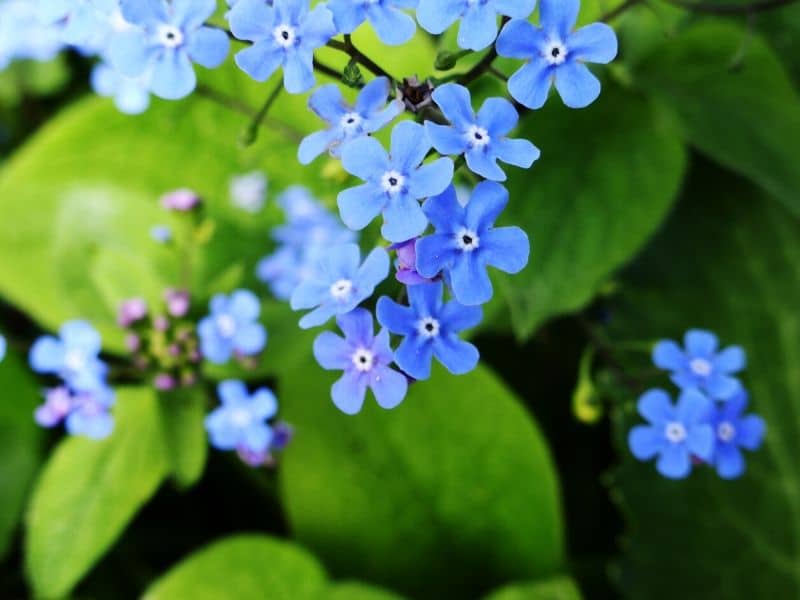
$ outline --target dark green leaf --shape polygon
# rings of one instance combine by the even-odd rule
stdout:
[[[769,430],[763,449],[747,455],[748,470],[739,481],[723,481],[709,468],[698,468],[688,480],[675,482],[659,477],[653,465],[635,462],[623,441],[630,427],[639,420],[633,413],[634,393],[623,397],[629,409],[618,415],[616,425],[624,464],[616,477],[629,527],[621,583],[628,597],[653,599],[696,598],[752,599],[757,598],[794,598],[800,593],[800,472],[796,463],[800,452],[800,316],[800,227],[785,209],[756,188],[724,172],[708,167],[698,170],[673,221],[625,282],[623,295],[614,308],[616,324],[613,335],[618,341],[667,338],[679,339],[689,327],[703,327],[717,332],[723,345],[740,344],[747,350],[749,364],[742,380],[751,393],[751,409],[764,416]],[[673,388],[666,374],[652,381],[652,385]]]
[[[64,440],[50,457],[36,484],[28,511],[25,556],[27,573],[35,594],[40,597],[55,598],[66,595],[113,543],[143,504],[153,495],[168,472],[169,468],[161,430],[155,394],[146,388],[118,389],[118,400],[114,411],[116,426],[112,436],[101,442],[75,437]]]
[[[565,108],[555,97],[544,110],[530,114],[518,135],[532,140],[542,149],[542,157],[529,173],[514,168],[508,184],[511,198],[504,219],[506,223],[520,225],[529,233],[532,246],[531,262],[523,273],[502,280],[510,307],[514,331],[520,339],[529,336],[546,320],[554,316],[579,310],[589,302],[617,268],[631,259],[664,219],[678,192],[684,173],[685,151],[670,125],[652,105],[640,97],[606,84],[600,100],[588,109],[577,111]]]
[[[41,401],[39,387],[26,367],[25,363],[14,352],[9,352],[0,365],[0,387],[3,391],[3,399],[0,403],[0,491],[0,559],[6,553],[20,517],[23,506],[35,474],[42,460],[42,431],[34,421],[33,417],[34,409]]]
[[[201,478],[205,466],[208,449],[204,421],[206,410],[206,395],[203,389],[196,387],[159,394],[158,402],[165,443],[174,478],[179,486],[183,488],[190,487]]]
[[[688,141],[715,161],[748,177],[779,199],[796,215],[800,215],[800,171],[797,167],[797,157],[800,153],[800,99],[778,58],[759,36],[752,36],[736,25],[724,21],[708,20],[689,27],[678,36],[666,40],[638,67],[636,75],[642,88],[656,94],[679,115]]]
[[[282,378],[281,397],[285,418],[296,427],[297,436],[281,467],[282,495],[292,529],[299,540],[314,550],[337,576],[369,579],[416,596],[440,597],[444,594],[474,593],[508,580],[551,575],[563,567],[563,535],[557,480],[545,441],[513,395],[485,367],[461,378],[436,370],[432,381],[413,386],[403,405],[390,412],[380,410],[370,398],[363,412],[355,417],[344,416],[330,401],[331,377],[318,374],[312,362]],[[455,582],[451,575],[455,572],[462,574]]]

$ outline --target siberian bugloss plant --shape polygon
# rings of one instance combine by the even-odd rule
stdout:
[[[476,598],[499,586],[513,586],[485,598],[578,598],[591,577],[566,567],[564,530],[562,500],[548,445],[515,393],[536,413],[539,405],[569,406],[582,425],[608,424],[613,432],[587,476],[568,475],[566,513],[601,479],[638,525],[618,584],[631,597],[676,597],[662,572],[680,572],[690,596],[710,589],[703,550],[691,566],[660,567],[676,559],[653,534],[662,522],[684,532],[698,530],[699,499],[720,498],[721,513],[789,584],[742,587],[751,598],[798,588],[796,543],[775,548],[742,507],[724,504],[761,486],[781,497],[781,517],[796,523],[795,435],[772,433],[784,425],[773,395],[797,406],[796,280],[775,282],[771,273],[799,272],[797,146],[785,151],[783,138],[800,139],[800,106],[793,84],[769,46],[723,20],[696,20],[696,16],[750,16],[791,3],[785,0],[730,5],[666,0],[585,3],[566,0],[227,0],[0,0],[0,70],[52,60],[61,52],[100,98],[75,109],[67,134],[50,125],[0,175],[0,202],[42,164],[70,174],[22,196],[47,198],[34,226],[9,213],[20,225],[0,246],[37,245],[16,262],[0,260],[0,294],[23,315],[2,324],[0,365],[34,400],[17,423],[21,445],[40,446],[41,428],[66,430],[26,499],[35,467],[12,455],[21,490],[0,511],[0,558],[26,501],[24,564],[32,595],[49,599],[70,595],[106,552],[125,553],[112,544],[167,477],[181,494],[200,494],[205,471],[230,521],[203,523],[216,534],[248,529],[254,511],[302,545],[261,535],[229,537],[196,553],[161,577],[148,563],[146,598],[232,597],[353,598],[393,594],[340,580],[363,579],[413,597]],[[560,470],[572,473],[570,448],[589,446],[563,425],[548,437]],[[700,175],[730,168],[725,189],[699,184]],[[737,536],[719,552],[738,577]],[[235,503],[250,496],[271,499],[263,514]],[[717,215],[710,207],[747,192],[749,198]],[[742,208],[751,197],[778,197],[767,209]],[[55,147],[39,161],[35,153],[38,138]],[[752,514],[767,523],[772,512],[758,503]],[[615,531],[603,558],[618,557]],[[761,237],[773,235],[781,250],[762,247]],[[750,289],[771,290],[756,299],[740,299]],[[87,594],[105,587],[88,576]],[[751,128],[753,113],[767,121]]]

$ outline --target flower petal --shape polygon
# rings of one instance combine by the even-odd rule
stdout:
[[[543,30],[551,34],[556,34],[562,39],[566,39],[568,35],[576,23],[580,8],[580,0],[541,0],[539,5],[540,21]]]
[[[196,76],[188,56],[185,51],[166,50],[155,63],[153,70],[151,82],[151,90],[153,94],[165,99],[176,100],[188,96],[196,87]]]
[[[715,461],[716,468],[719,475],[722,479],[735,479],[741,476],[745,470],[745,463],[741,452],[737,447],[732,444],[720,444],[716,450]]]
[[[240,51],[234,57],[236,64],[253,79],[259,82],[263,82],[268,80],[282,64],[286,56],[285,52],[278,48],[274,47],[272,40],[266,39],[257,42],[251,46]]]
[[[431,366],[433,355],[433,344],[419,339],[414,333],[410,336],[405,338],[395,353],[395,362],[404,372],[416,380],[426,380],[430,378]]]
[[[366,184],[344,190],[338,196],[337,202],[342,220],[349,229],[356,231],[362,230],[380,214],[386,206],[387,200],[385,194],[381,194],[372,184]],[[345,151],[353,146],[349,144]]]
[[[416,22],[409,15],[394,7],[385,3],[381,4],[367,3],[367,17],[382,42],[391,46],[401,45],[407,42],[413,37],[416,30]]]
[[[221,30],[208,27],[203,27],[192,34],[188,46],[188,51],[189,55],[194,62],[208,68],[214,68],[220,66],[224,61],[228,54],[230,43],[227,35]]]
[[[577,62],[567,62],[555,69],[555,86],[565,105],[571,108],[583,108],[589,105],[599,97],[601,89],[600,81],[594,76],[584,64]]]
[[[423,126],[410,121],[403,121],[393,128],[391,136],[391,161],[393,166],[403,173],[407,173],[421,164],[432,146],[425,133]]]
[[[601,64],[606,64],[610,62],[616,57],[618,50],[618,44],[616,35],[613,29],[604,23],[594,23],[579,29],[569,36],[567,44],[571,57],[575,60]]]
[[[453,180],[454,168],[454,164],[452,160],[448,158],[441,158],[433,162],[423,165],[409,176],[408,187],[409,185],[409,195],[415,199],[421,199],[440,194],[446,190]]]
[[[466,253],[462,252],[453,263],[452,267],[449,271],[452,290],[457,301],[463,305],[472,306],[482,305],[489,301],[493,294],[493,288],[485,265],[479,260],[475,253]]]
[[[737,431],[736,438],[736,443],[741,446],[749,450],[756,450],[760,447],[766,432],[766,426],[765,422],[760,416],[754,415],[748,415],[739,420],[736,426]]]
[[[686,365],[687,360],[682,350],[678,344],[670,340],[664,340],[657,343],[653,349],[652,355],[652,359],[655,365],[659,368],[667,370],[676,371],[681,369]]]
[[[275,10],[262,0],[238,0],[227,15],[232,33],[238,39],[256,42],[260,40],[267,40],[271,43],[272,31],[275,25]]]
[[[426,216],[417,200],[408,194],[401,194],[390,200],[383,213],[384,221],[381,232],[385,239],[394,243],[399,243],[413,238],[422,234],[428,225],[428,221]]]
[[[644,393],[639,399],[637,405],[637,409],[641,416],[651,423],[656,424],[660,424],[674,419],[676,414],[675,409],[667,392],[660,389],[651,389]]]
[[[420,0],[416,15],[420,26],[430,33],[437,35],[442,33],[460,18],[463,14],[464,8],[467,3],[465,0]]]
[[[542,38],[541,32],[534,27],[531,23],[523,19],[514,19],[505,25],[497,39],[496,48],[499,55],[505,57],[519,59],[528,59],[538,52],[539,42]]]
[[[508,189],[496,182],[482,182],[475,187],[471,198],[466,207],[466,223],[467,227],[481,233],[492,227],[494,223],[505,208],[509,199]]]
[[[739,372],[746,367],[746,355],[743,349],[738,346],[732,346],[724,349],[714,357],[712,361],[714,370],[727,374]]]
[[[451,373],[457,375],[462,375],[471,371],[477,366],[480,356],[479,352],[475,346],[454,336],[440,336],[434,340],[433,347],[434,354],[441,364]]]
[[[476,122],[476,117],[472,107],[472,102],[470,93],[468,89],[461,85],[453,83],[448,83],[435,89],[432,94],[433,99],[448,120],[459,130],[465,130]]]
[[[486,129],[494,142],[506,135],[515,128],[519,120],[519,115],[512,103],[503,98],[489,98],[483,104],[477,115],[477,123]]]
[[[709,358],[716,352],[718,345],[718,338],[712,333],[708,331],[695,329],[687,332],[684,337],[684,344],[687,354],[693,357],[702,357]]]
[[[381,326],[398,335],[409,335],[414,331],[417,318],[413,311],[407,306],[401,305],[389,298],[384,296],[378,300],[376,312],[377,318]]]
[[[332,399],[337,408],[346,414],[351,415],[357,414],[361,409],[363,405],[366,392],[368,379],[355,373],[345,373],[338,381],[333,384],[331,392]]]
[[[681,479],[687,477],[691,470],[691,463],[688,449],[685,446],[676,444],[666,444],[663,449],[657,463],[657,470],[666,477],[673,479]]]
[[[534,110],[542,107],[547,100],[552,81],[553,70],[547,62],[538,58],[534,59],[514,73],[508,81],[508,90],[512,97],[526,107]]]
[[[445,235],[437,234],[419,239],[416,243],[416,268],[419,274],[425,278],[432,278],[439,274],[442,270],[451,267],[459,253],[451,235]]]
[[[357,309],[349,313],[337,317],[337,323],[339,327],[344,333],[349,343],[368,347],[372,345],[373,341],[374,327],[372,314],[367,309]]]
[[[374,367],[370,374],[370,385],[378,405],[387,410],[390,410],[396,407],[402,402],[406,395],[408,386],[408,381],[406,376],[390,368],[384,366]]]
[[[481,246],[480,250],[483,262],[506,273],[513,274],[519,273],[528,264],[530,249],[530,245],[527,234],[518,227],[503,227],[488,231],[481,238]]]
[[[264,348],[267,342],[267,332],[263,325],[259,323],[252,323],[239,327],[234,338],[233,343],[236,350],[241,354],[248,356],[254,355],[260,353]]]
[[[341,337],[331,332],[327,331],[318,335],[313,344],[313,352],[315,358],[322,368],[329,370],[344,370],[352,365],[351,358],[351,349],[349,344]],[[347,315],[342,315],[337,320],[337,321]]]
[[[453,127],[425,121],[425,132],[435,149],[442,155],[459,155],[466,151],[468,144],[464,134]]]
[[[650,426],[639,425],[632,428],[628,436],[628,445],[633,455],[639,460],[649,460],[658,454],[663,448],[665,443],[665,439],[661,428]]]
[[[342,149],[342,164],[347,172],[358,177],[364,181],[377,180],[390,168],[389,158],[385,150],[375,138],[365,137],[354,140]]]
[[[247,388],[244,382],[239,380],[224,380],[217,385],[217,395],[223,404],[233,404],[231,403],[246,401],[248,397],[248,393]]]

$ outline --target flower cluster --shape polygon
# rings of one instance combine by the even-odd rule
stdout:
[[[752,451],[760,448],[766,429],[763,419],[756,415],[744,415],[748,401],[748,394],[736,375],[745,368],[746,358],[742,347],[732,346],[720,350],[717,337],[711,331],[691,330],[685,334],[683,348],[673,341],[660,341],[653,350],[653,362],[657,367],[671,372],[671,379],[681,392],[674,406],[668,393],[659,389],[648,390],[638,401],[638,411],[650,424],[636,426],[630,432],[628,440],[632,452],[638,460],[648,460],[658,456],[657,469],[665,477],[680,479],[688,476],[694,463],[713,465],[721,478],[728,479],[737,478],[745,472],[745,464],[741,449]]]
[[[36,340],[29,353],[29,363],[34,372],[54,376],[60,383],[44,391],[45,402],[35,411],[35,420],[41,426],[50,428],[65,422],[67,431],[73,435],[81,435],[94,439],[106,438],[113,430],[114,422],[110,412],[115,400],[114,392],[107,384],[108,367],[99,357],[101,350],[101,336],[87,321],[73,320],[63,324],[59,331],[59,337],[45,335]]]

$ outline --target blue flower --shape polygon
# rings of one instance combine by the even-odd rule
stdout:
[[[513,105],[503,98],[491,98],[486,101],[476,116],[473,111],[470,93],[467,88],[457,84],[446,84],[433,91],[433,99],[453,126],[446,126],[427,121],[425,125],[426,131],[435,149],[443,155],[465,155],[467,165],[472,171],[485,178],[496,181],[505,181],[507,176],[497,164],[498,160],[527,169],[540,157],[540,151],[526,139],[509,139],[506,135],[516,127],[519,116]]]
[[[201,344],[201,351],[204,357],[212,363],[221,364],[227,362],[234,353],[243,356],[256,355],[264,349],[267,339],[267,333],[263,325],[258,322],[260,311],[260,304],[256,295],[247,290],[237,290],[229,296],[222,294],[215,295],[210,302],[211,314],[202,319],[197,326]]]
[[[29,0],[8,0],[0,3],[0,70],[4,69],[12,61],[18,59],[31,59],[39,61],[51,60],[62,48],[62,33],[60,24],[44,24],[40,18],[39,7],[33,2]]]
[[[416,8],[419,0],[329,0],[328,5],[333,14],[338,33],[350,34],[367,19],[372,25],[381,41],[388,45],[401,45],[407,42],[413,37],[416,30],[416,24],[413,18],[403,12],[402,9]]]
[[[727,401],[714,409],[711,419],[711,424],[716,436],[716,442],[713,459],[714,464],[720,477],[727,479],[739,478],[745,471],[744,459],[740,447],[750,451],[755,451],[761,446],[766,430],[765,422],[759,415],[742,415],[747,406],[748,397],[744,390],[740,390],[737,394]]]
[[[172,241],[173,236],[172,231],[170,227],[166,225],[154,225],[150,230],[150,235],[153,240],[159,243],[163,244],[167,244]]]
[[[494,293],[487,271],[489,265],[507,273],[518,273],[527,265],[530,248],[527,235],[518,227],[494,228],[494,222],[508,203],[508,191],[500,184],[486,181],[478,185],[465,208],[461,205],[452,186],[441,195],[428,200],[422,208],[436,229],[436,234],[418,240],[416,246],[418,273],[424,277],[433,278],[442,271],[446,273],[456,300],[465,305],[478,305],[489,301]]]
[[[106,438],[114,429],[114,420],[109,411],[115,401],[114,391],[104,386],[92,391],[73,392],[65,386],[50,389],[45,392],[45,402],[37,408],[34,414],[35,421],[42,427],[53,428],[66,420],[66,430],[72,435],[79,435],[97,440]]]
[[[91,391],[99,389],[104,386],[103,382],[107,372],[107,366],[98,357],[101,350],[101,337],[88,321],[74,320],[63,324],[59,331],[59,338],[48,335],[40,337],[31,348],[29,358],[30,368],[39,373],[47,373],[59,376],[75,391]]]
[[[273,438],[273,430],[266,422],[276,414],[278,405],[275,397],[269,389],[262,388],[250,395],[244,383],[237,380],[227,380],[220,383],[217,389],[221,405],[208,415],[205,420],[205,426],[210,438],[210,443],[217,449],[226,451],[235,450],[245,453],[262,453],[267,451]]]
[[[86,53],[103,53],[114,36],[131,30],[135,27],[126,21],[122,15],[119,0],[39,0],[38,7],[41,19],[46,23],[59,25],[64,43],[74,46]]]
[[[374,337],[372,314],[365,309],[357,309],[349,313],[337,317],[337,324],[345,335],[345,339],[331,332],[324,332],[317,337],[314,343],[314,354],[321,367],[330,370],[343,370],[344,374],[333,386],[331,391],[334,404],[343,412],[350,415],[358,413],[363,405],[367,388],[371,389],[379,406],[385,409],[392,409],[399,405],[406,395],[408,384],[406,376],[390,368],[393,358],[388,331],[383,329]]]
[[[387,103],[391,85],[388,79],[382,77],[374,80],[365,86],[358,96],[355,106],[348,105],[345,101],[339,86],[334,83],[320,87],[311,97],[309,103],[310,109],[331,126],[326,130],[314,133],[303,139],[299,147],[298,158],[302,164],[309,164],[327,149],[334,157],[340,157],[342,144],[378,131],[388,124],[405,110],[402,101],[397,100]]]
[[[93,69],[91,75],[91,85],[94,91],[100,96],[113,98],[115,106],[123,113],[132,115],[144,113],[150,105],[150,96],[149,92],[150,82],[149,72],[136,77],[128,77],[118,72],[105,63],[99,63]]]
[[[0,335],[0,362],[2,362],[6,355],[7,349],[7,341],[5,337],[1,334]]]
[[[180,99],[191,93],[196,88],[196,77],[192,61],[210,69],[219,66],[228,54],[229,40],[224,31],[203,25],[214,12],[216,5],[215,0],[182,0],[169,3],[164,0],[121,0],[122,13],[127,21],[142,28],[114,36],[108,50],[109,61],[121,73],[132,78],[150,72],[150,88],[155,95],[167,99]]]
[[[315,309],[300,320],[300,327],[306,329],[324,324],[333,316],[348,313],[373,294],[375,287],[388,277],[390,265],[388,253],[383,248],[375,248],[360,265],[360,248],[355,244],[345,244],[329,248],[320,259],[319,264],[320,271],[317,277],[303,282],[292,293],[291,304],[292,310]]]
[[[263,0],[239,0],[228,14],[231,30],[237,38],[253,42],[253,45],[237,53],[235,59],[238,66],[256,81],[266,81],[278,68],[283,67],[285,89],[291,93],[303,93],[314,86],[313,57],[314,50],[324,45],[336,33],[332,14],[324,4],[319,4],[309,11],[309,0],[275,0],[272,6],[266,5]]]
[[[391,133],[391,156],[387,154],[379,142],[371,137],[360,138],[348,144],[342,151],[343,166],[350,173],[364,180],[365,184],[345,190],[338,195],[338,203],[342,219],[347,226],[355,230],[364,229],[380,212],[384,215],[383,237],[392,242],[402,242],[422,234],[429,223],[417,200],[440,194],[452,182],[454,166],[450,158],[441,158],[431,163],[420,166],[431,148],[423,126],[407,121],[397,125]]]
[[[718,352],[718,339],[713,333],[702,330],[689,330],[684,337],[685,350],[673,341],[666,340],[658,342],[653,351],[653,362],[659,368],[672,371],[671,379],[681,390],[696,388],[708,394],[713,400],[728,400],[741,389],[741,382],[731,375],[745,369],[746,357],[744,350],[738,346],[731,346]]]
[[[711,401],[696,390],[687,390],[681,393],[676,406],[673,405],[667,392],[659,389],[652,389],[643,394],[638,401],[638,411],[650,424],[635,426],[630,432],[628,439],[630,449],[635,457],[640,460],[649,460],[658,455],[657,470],[666,477],[674,479],[686,478],[691,470],[693,456],[705,461],[712,460],[714,448],[714,433],[707,421],[712,405]]]
[[[420,0],[417,12],[417,19],[423,28],[433,34],[440,34],[461,18],[457,41],[459,47],[477,51],[490,46],[497,36],[497,16],[502,15],[525,20],[534,9],[536,0]]]
[[[525,20],[514,20],[508,23],[500,34],[497,43],[497,52],[501,56],[529,61],[508,80],[508,89],[513,98],[528,108],[537,109],[544,105],[553,82],[564,103],[570,108],[582,108],[588,106],[599,96],[601,87],[599,80],[586,67],[585,62],[605,64],[613,60],[617,53],[617,40],[614,32],[607,24],[595,23],[581,28],[573,32],[580,6],[579,0],[542,0],[540,4],[541,27],[537,28]]]
[[[232,177],[230,183],[230,195],[233,205],[247,212],[255,214],[261,211],[265,204],[269,182],[266,176],[260,171],[255,171],[241,175]]]
[[[391,332],[405,337],[395,354],[395,363],[407,374],[417,380],[424,380],[430,377],[431,365],[433,356],[453,374],[464,374],[474,369],[479,361],[479,352],[475,346],[460,339],[457,334],[480,323],[483,311],[478,307],[466,307],[455,301],[443,303],[443,283],[437,282],[407,287],[411,307],[401,305],[386,297],[380,298],[377,305],[377,317],[380,324]]]

